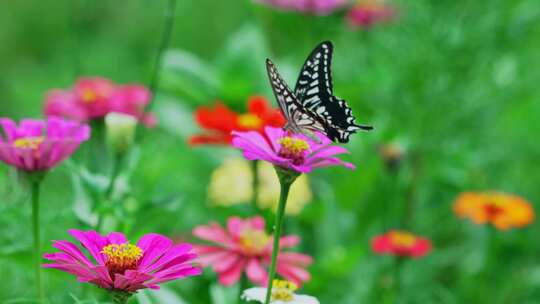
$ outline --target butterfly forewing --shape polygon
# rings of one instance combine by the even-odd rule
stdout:
[[[286,128],[296,133],[303,133],[302,129],[313,131],[325,132],[325,129],[321,122],[312,114],[303,110],[303,108],[295,95],[283,79],[277,70],[276,66],[268,58],[267,63],[267,70],[271,86],[278,103],[280,110],[288,122]]]
[[[271,61],[267,59],[267,68],[272,87],[280,108],[288,122],[287,128],[292,131],[298,133],[308,130],[321,132],[333,141],[348,142],[350,135],[360,129],[371,130],[370,126],[357,125],[351,109],[344,100],[333,95],[331,68],[333,49],[332,43],[328,41],[320,44],[311,52],[303,66],[296,84],[294,94],[284,81]]]
[[[313,111],[319,106],[323,100],[333,95],[331,72],[331,65],[333,49],[333,46],[331,42],[327,41],[319,44],[311,53],[306,60],[301,71],[295,87],[295,94],[304,108]]]

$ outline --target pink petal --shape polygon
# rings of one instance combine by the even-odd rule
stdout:
[[[166,268],[168,263],[172,262],[181,263],[177,258],[188,258],[192,257],[191,259],[195,258],[196,254],[190,255],[185,254],[190,251],[194,247],[189,244],[178,244],[180,245],[175,245],[169,250],[158,260],[154,264],[149,267],[141,268],[140,266],[139,269],[141,271],[148,272],[159,271],[160,267]]]
[[[249,280],[257,284],[262,286],[266,283],[267,277],[267,273],[263,266],[261,264],[259,260],[255,258],[251,258],[248,262],[246,268],[246,273]]]
[[[278,262],[281,263],[297,265],[299,266],[306,267],[313,263],[313,258],[307,255],[301,254],[302,253],[290,252],[281,252],[278,258]]]
[[[245,260],[241,260],[237,263],[233,264],[233,267],[232,267],[225,272],[220,273],[219,276],[219,281],[222,285],[229,286],[237,282],[240,278],[245,265]]]
[[[229,244],[232,242],[229,236],[225,231],[219,224],[215,223],[211,223],[209,226],[203,225],[197,227],[192,231],[193,235],[201,239],[212,242],[224,244]]]
[[[172,246],[173,242],[168,238],[158,234],[146,234],[138,241],[137,246],[143,250],[143,256],[139,264],[139,268],[143,269],[147,267],[153,263]]]
[[[128,242],[124,234],[117,232],[112,232],[107,235],[108,240],[110,244],[124,244]]]
[[[280,238],[280,248],[284,248],[293,247],[297,245],[300,241],[300,237],[296,235],[291,235],[287,236],[284,236]]]
[[[68,231],[73,237],[80,241],[83,246],[89,251],[92,256],[100,265],[104,265],[105,261],[103,256],[100,252],[108,243],[107,238],[100,235],[94,231],[88,231],[88,232],[72,229]]]

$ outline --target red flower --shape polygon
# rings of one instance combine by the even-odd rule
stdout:
[[[202,134],[196,135],[191,137],[189,142],[191,145],[212,144],[230,144],[232,140],[231,131],[255,131],[263,133],[265,126],[282,127],[286,122],[279,110],[272,108],[266,98],[262,96],[251,96],[248,101],[248,112],[241,114],[234,112],[225,105],[219,102],[212,107],[201,107],[196,110],[194,117],[199,126],[206,131]]]
[[[385,234],[377,236],[372,240],[372,250],[379,255],[389,254],[399,256],[418,257],[422,257],[426,255],[431,251],[432,247],[431,243],[428,239],[420,237],[406,231],[392,230]]]

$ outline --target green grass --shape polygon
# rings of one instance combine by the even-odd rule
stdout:
[[[224,1],[206,0],[179,1],[171,46],[166,58],[160,90],[154,108],[162,124],[146,133],[129,176],[129,187],[124,199],[133,207],[124,216],[132,239],[150,231],[173,236],[188,236],[193,227],[212,221],[224,222],[228,214],[249,214],[248,208],[213,208],[207,203],[206,188],[212,171],[228,156],[238,154],[225,148],[191,148],[185,140],[197,130],[189,114],[195,107],[220,99],[240,111],[251,94],[272,95],[265,75],[264,58],[273,58],[291,84],[306,55],[316,43],[330,38],[335,44],[334,76],[335,92],[349,102],[360,122],[375,125],[375,131],[355,136],[347,147],[353,152],[347,159],[357,164],[359,170],[351,172],[338,168],[321,170],[311,175],[315,200],[297,217],[286,217],[285,232],[302,235],[303,242],[297,251],[313,255],[316,261],[310,269],[313,279],[302,291],[316,296],[324,303],[538,303],[540,286],[539,225],[496,233],[497,251],[489,250],[487,229],[456,218],[450,204],[461,191],[494,189],[519,194],[536,205],[540,199],[540,172],[536,169],[540,153],[540,92],[537,85],[540,78],[540,7],[536,0],[495,1],[400,1],[398,22],[355,32],[345,27],[341,12],[324,18],[280,12],[252,4],[247,0]],[[19,118],[40,116],[44,93],[50,88],[69,87],[77,75],[101,75],[119,82],[149,83],[163,22],[162,13],[167,1],[84,1],[2,1],[0,11],[0,116]],[[0,167],[0,303],[30,303],[34,294],[31,259],[30,199],[7,166]],[[84,159],[82,151],[70,165],[65,164],[50,173],[43,186],[42,225],[45,251],[52,252],[49,240],[68,239],[67,228],[88,228],[75,214],[77,191],[68,186],[73,176],[73,164]],[[373,236],[401,224],[409,207],[407,228],[432,239],[435,250],[425,259],[406,261],[401,269],[402,285],[398,301],[392,291],[393,258],[373,255],[368,244]],[[209,270],[201,277],[170,283],[158,299],[149,292],[139,296],[139,303],[173,303],[179,296],[187,303],[228,303],[218,295],[237,292],[218,287],[215,275]],[[105,303],[105,296],[94,288],[77,282],[74,277],[57,271],[44,270],[49,303]],[[394,140],[406,145],[408,153],[398,172],[388,172],[377,153],[378,145]]]

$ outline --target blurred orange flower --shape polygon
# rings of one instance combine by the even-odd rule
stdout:
[[[500,230],[506,230],[515,227],[523,227],[533,222],[535,215],[531,204],[527,201],[519,196],[498,192],[464,192],[456,200],[453,207],[455,213],[462,218],[468,218],[477,224],[483,224],[490,223]]]

